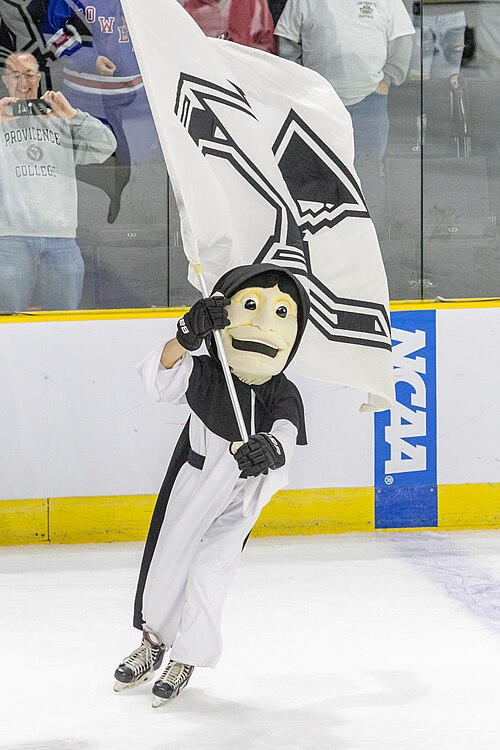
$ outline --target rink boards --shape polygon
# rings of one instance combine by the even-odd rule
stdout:
[[[471,300],[454,303],[401,303],[392,305],[392,319],[397,402],[392,411],[371,415],[358,413],[364,394],[340,386],[301,378],[290,372],[302,392],[306,408],[309,444],[295,453],[289,488],[275,496],[263,512],[254,533],[260,535],[325,533],[413,528],[499,528],[500,524],[500,302]],[[23,315],[0,318],[2,406],[0,476],[0,544],[88,542],[143,540],[154,503],[173,445],[187,417],[187,408],[149,402],[134,367],[149,350],[173,335],[181,309]]]

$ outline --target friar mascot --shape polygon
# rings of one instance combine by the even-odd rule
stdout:
[[[176,337],[147,356],[138,368],[150,396],[158,402],[187,403],[192,411],[176,446],[154,510],[141,565],[135,603],[134,626],[142,631],[142,644],[115,669],[116,692],[149,681],[161,665],[165,652],[171,649],[169,663],[153,687],[153,708],[174,699],[187,684],[195,666],[215,667],[222,652],[221,615],[223,604],[236,572],[242,548],[262,509],[274,493],[288,484],[288,469],[296,444],[306,445],[304,410],[299,390],[282,372],[296,353],[308,319],[309,301],[305,289],[292,273],[273,264],[257,264],[230,269],[215,285],[211,297],[197,301],[178,324]],[[249,439],[243,444],[212,332],[219,328]],[[210,355],[191,356],[205,342]]]

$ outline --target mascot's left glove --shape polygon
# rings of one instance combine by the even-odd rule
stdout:
[[[178,342],[188,351],[195,351],[200,347],[208,333],[214,330],[219,330],[227,326],[229,322],[226,306],[230,304],[230,300],[221,295],[198,300],[177,324],[177,330],[176,337]]]
[[[285,456],[282,444],[273,436],[267,433],[259,433],[250,436],[247,442],[242,444],[234,454],[235,459],[241,472],[241,478],[247,478],[263,474],[267,474],[269,469],[277,469],[282,467],[285,463]]]

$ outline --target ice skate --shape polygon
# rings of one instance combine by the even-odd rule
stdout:
[[[170,660],[166,668],[159,679],[154,684],[152,689],[153,695],[153,700],[152,704],[153,708],[159,707],[174,699],[187,684],[193,672],[194,667],[176,661]]]
[[[114,688],[114,692],[120,692],[126,689],[134,688],[148,681],[154,677],[155,670],[159,669],[162,663],[165,652],[165,645],[162,643],[150,632],[145,631],[143,637],[141,645],[123,660],[116,669],[114,674],[116,681]]]

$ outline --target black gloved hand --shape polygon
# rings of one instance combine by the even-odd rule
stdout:
[[[263,474],[267,474],[269,469],[277,469],[283,466],[285,462],[285,456],[283,448],[281,444],[274,436],[267,433],[259,433],[250,436],[247,442],[240,446],[234,454],[235,459],[241,472],[241,477],[246,478]]]
[[[229,318],[225,307],[230,304],[230,300],[221,295],[199,300],[198,300],[177,324],[177,332],[176,337],[178,341],[183,347],[189,351],[194,351],[200,347],[205,337],[210,331],[225,328],[229,323]]]

